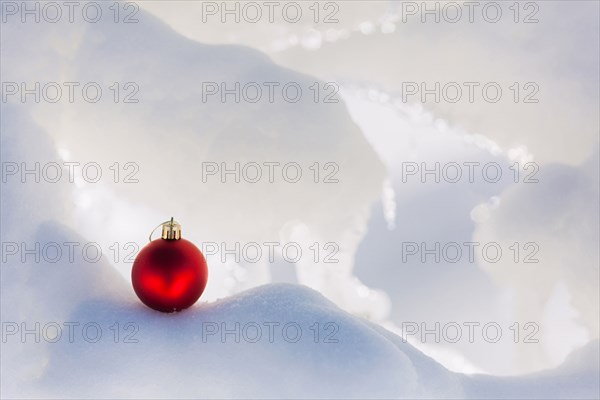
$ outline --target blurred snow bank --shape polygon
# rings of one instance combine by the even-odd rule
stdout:
[[[452,125],[460,125],[470,132],[482,134],[496,142],[504,149],[524,146],[536,155],[536,161],[577,165],[591,155],[590,149],[598,145],[599,78],[598,74],[600,5],[596,2],[578,0],[548,1],[536,3],[520,2],[520,22],[514,23],[514,3],[498,3],[502,17],[493,24],[481,17],[485,2],[473,3],[473,21],[469,20],[469,7],[459,2],[437,2],[427,6],[422,2],[365,0],[334,2],[338,9],[321,10],[321,17],[316,23],[311,3],[302,3],[303,18],[297,23],[289,23],[277,12],[271,24],[263,11],[263,18],[254,24],[243,18],[236,22],[231,15],[223,17],[223,6],[213,15],[206,12],[206,2],[166,1],[145,2],[141,6],[186,36],[202,43],[225,44],[242,44],[265,51],[279,64],[325,80],[357,82],[393,94],[404,93],[403,84],[410,82],[426,82],[429,89],[435,84],[475,82],[482,86],[488,82],[498,83],[503,89],[502,101],[493,104],[478,99],[473,102],[465,101],[466,95],[459,102],[435,101],[429,96],[425,106]],[[516,82],[537,84],[536,103],[523,103],[523,96],[532,89],[521,90],[517,103],[509,87]],[[452,17],[457,9],[462,13],[457,22],[447,22],[445,11],[437,13],[425,10],[447,10]],[[334,14],[336,22],[323,22],[323,15]],[[522,23],[525,15],[531,15],[531,23]],[[418,96],[408,97],[413,102],[420,102]]]

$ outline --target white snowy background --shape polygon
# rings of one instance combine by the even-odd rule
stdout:
[[[404,21],[402,1],[346,1],[317,3],[322,21],[315,24],[309,2],[300,2],[305,18],[290,24],[277,12],[273,22],[221,21],[218,14],[203,22],[203,1],[139,1],[135,24],[121,22],[135,7],[126,2],[100,1],[103,17],[96,23],[85,22],[78,7],[73,23],[65,16],[56,23],[13,15],[13,5],[35,7],[35,2],[1,2],[1,82],[97,82],[105,91],[101,101],[21,101],[20,95],[3,97],[1,105],[1,159],[5,163],[98,162],[106,175],[100,182],[21,182],[19,175],[3,178],[1,196],[2,267],[1,271],[1,397],[5,398],[599,398],[599,391],[599,63],[599,3],[594,1],[536,1],[538,23],[515,23],[508,3],[502,3],[503,19],[489,24],[476,12],[474,22],[420,22],[420,12]],[[278,254],[276,262],[222,262],[220,254],[208,257],[210,284],[198,303],[187,311],[167,316],[143,307],[132,291],[125,243],[143,247],[152,228],[172,215],[183,224],[184,236],[194,242],[262,242],[337,243],[339,263],[314,262],[312,254],[291,265]],[[339,166],[338,183],[240,182],[202,181],[202,162],[259,162],[297,162],[304,166],[334,162]],[[516,263],[508,254],[499,263],[488,263],[477,254],[475,262],[421,262],[418,256],[402,261],[402,242],[497,242],[506,250],[514,243],[537,242],[539,264]],[[499,103],[467,102],[402,101],[402,82],[499,82],[506,91]],[[506,174],[499,182],[402,182],[402,163],[497,162]],[[216,96],[203,103],[203,82],[298,82],[306,91],[300,102],[221,102]],[[104,257],[96,263],[86,262],[76,250],[74,262],[35,262],[5,253],[5,243],[100,243]],[[496,322],[504,331],[500,341],[488,344],[477,329],[474,342],[440,340],[403,333],[402,325],[411,322],[428,326]],[[207,337],[204,328],[220,323],[263,326],[263,338],[255,343],[218,334]],[[62,338],[8,335],[8,329],[34,326],[62,325]],[[337,82],[339,103],[314,102],[307,88],[316,83]],[[139,164],[138,183],[113,183],[110,167],[114,162]],[[508,87],[514,82],[536,82],[538,103],[513,102]],[[136,82],[138,103],[115,103],[108,88],[115,82]],[[536,162],[538,183],[513,183],[510,165]],[[96,344],[82,339],[80,327],[92,321],[102,327],[103,336]],[[295,343],[282,339],[281,326],[292,321],[302,327],[302,337]],[[523,343],[524,323],[539,325],[535,343]],[[330,3],[335,4],[337,23],[322,23]],[[136,325],[135,344],[124,340],[127,323]],[[65,322],[79,323],[74,340],[69,342]],[[271,342],[263,323],[280,323]],[[336,327],[335,342],[325,341],[326,325]],[[515,344],[510,326],[519,321],[521,339]],[[318,344],[310,327],[319,324]],[[521,18],[532,9],[520,3]],[[113,19],[115,6],[120,11],[118,24]],[[121,249],[115,260],[114,243]],[[120,336],[115,344],[114,323]]]

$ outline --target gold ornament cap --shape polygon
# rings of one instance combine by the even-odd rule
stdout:
[[[162,229],[161,238],[168,240],[179,240],[181,237],[181,232],[182,228],[180,224],[171,218],[171,220],[162,224]]]
[[[181,225],[177,222],[172,217],[170,221],[166,221],[159,225],[150,233],[149,237],[149,241],[152,242],[152,236],[155,231],[160,227],[162,227],[161,238],[167,240],[177,240],[181,239],[181,233],[182,229]]]

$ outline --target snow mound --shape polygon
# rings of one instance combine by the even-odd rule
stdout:
[[[30,334],[24,344],[16,335],[9,336],[11,359],[3,353],[3,397],[110,398],[420,398],[502,396],[514,397],[526,393],[534,397],[546,397],[552,394],[546,383],[561,375],[561,393],[576,393],[584,397],[593,397],[598,385],[591,376],[594,371],[591,354],[581,360],[574,359],[567,370],[521,378],[471,377],[450,372],[389,331],[342,310],[319,293],[302,285],[282,284],[264,285],[212,303],[199,303],[184,312],[167,315],[144,307],[125,285],[116,285],[101,296],[93,284],[114,273],[113,269],[100,266],[98,271],[81,270],[62,285],[56,284],[73,303],[72,311],[65,320],[41,321],[41,340],[36,344]],[[45,273],[42,268],[38,281],[29,284],[41,290],[39,294],[31,293],[34,303],[46,304],[48,308],[62,298],[58,293],[47,294],[42,291]],[[51,323],[63,325],[61,337],[56,341],[43,327]],[[32,329],[34,321],[27,319],[27,328]],[[28,351],[29,357],[21,357],[20,351]],[[72,338],[66,326],[73,326]],[[92,282],[83,278],[93,276],[96,280]],[[79,286],[77,296],[71,293]]]

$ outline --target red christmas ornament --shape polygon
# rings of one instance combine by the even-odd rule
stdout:
[[[135,293],[144,304],[153,309],[163,312],[174,312],[188,308],[198,300],[205,288],[208,276],[208,270],[206,261],[200,250],[191,242],[181,238],[181,225],[171,220],[162,224],[162,238],[152,241],[141,250],[134,262],[132,272],[132,282]]]

